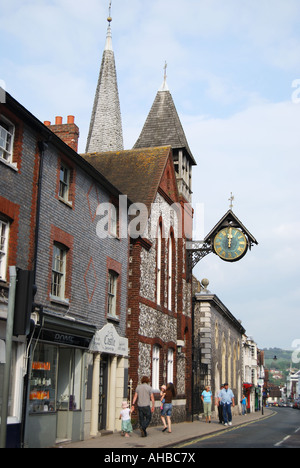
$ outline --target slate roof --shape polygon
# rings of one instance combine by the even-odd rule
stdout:
[[[86,148],[86,152],[92,152],[97,151],[101,152],[108,151],[116,151],[124,149],[122,123],[119,97],[117,80],[117,76],[114,53],[112,48],[111,29],[109,24],[108,30],[106,44],[102,60],[98,82],[96,90],[91,118],[89,131]]]
[[[169,145],[174,149],[181,149],[185,148],[194,165],[196,165],[196,162],[189,147],[186,136],[179,118],[171,93],[167,89],[163,90],[159,90],[157,94],[142,131],[133,148],[138,148],[155,147]]]
[[[81,155],[84,159],[98,171],[112,184],[120,190],[123,194],[128,196],[129,200],[134,203],[141,203],[145,204],[150,212],[151,205],[154,201],[168,160],[170,154],[172,150],[170,146],[159,147],[136,149],[117,152],[97,153],[90,153]]]

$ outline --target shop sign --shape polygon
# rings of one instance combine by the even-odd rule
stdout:
[[[0,340],[0,364],[5,364],[6,362],[6,349],[5,342],[2,340]]]
[[[83,348],[88,348],[91,341],[87,338],[74,335],[70,334],[66,334],[62,332],[55,331],[49,330],[43,330],[41,335],[41,339],[45,341],[53,342],[59,344],[69,346]]]
[[[109,354],[124,356],[128,356],[128,339],[121,337],[117,332],[115,328],[112,324],[108,324],[100,330],[96,332],[92,341],[90,345],[90,351],[95,352]]]

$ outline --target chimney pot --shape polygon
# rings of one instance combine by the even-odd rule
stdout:
[[[61,125],[63,120],[63,118],[59,116],[57,116],[55,120],[55,124],[57,125]]]
[[[44,125],[47,126],[51,126],[51,122],[49,121],[44,121]]]
[[[71,115],[70,114],[67,118],[67,123],[70,124],[74,124],[75,120],[75,117]]]

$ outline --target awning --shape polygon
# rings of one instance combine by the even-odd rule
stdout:
[[[85,349],[88,349],[91,341],[94,336],[96,329],[94,325],[67,317],[56,316],[44,311],[41,331],[37,326],[34,337],[44,342],[53,343],[60,345],[64,345],[68,347],[73,347]]]
[[[253,387],[253,384],[244,383],[243,386],[245,389],[249,389]]]

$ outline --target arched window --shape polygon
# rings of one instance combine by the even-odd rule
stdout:
[[[152,388],[156,390],[159,389],[159,380],[160,360],[160,350],[159,346],[155,345],[154,347],[153,345],[152,364]]]
[[[174,351],[173,349],[169,349],[168,352],[168,357],[167,376],[167,383],[174,383]]]
[[[161,305],[161,295],[162,265],[162,228],[161,224],[159,224],[157,238],[157,305]]]
[[[171,236],[169,239],[168,246],[168,309],[172,311],[173,293],[173,278],[172,274],[173,264],[173,244]]]

